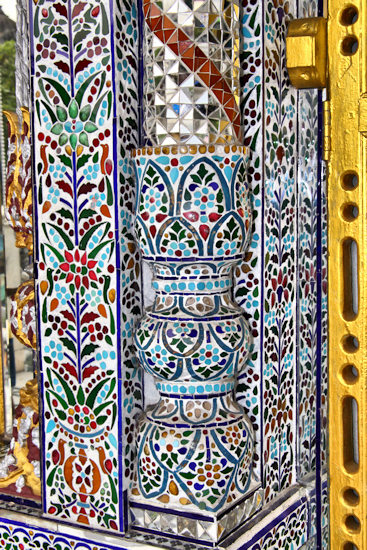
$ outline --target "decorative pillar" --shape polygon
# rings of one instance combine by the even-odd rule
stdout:
[[[148,139],[155,146],[139,149],[133,154],[138,185],[135,232],[144,259],[152,268],[155,300],[138,327],[135,338],[139,359],[144,369],[154,376],[160,395],[160,402],[146,410],[138,425],[138,454],[136,479],[131,492],[131,504],[134,528],[163,533],[190,540],[197,539],[214,545],[246,520],[262,505],[262,491],[252,472],[253,450],[252,425],[234,396],[237,375],[245,366],[251,340],[249,329],[241,308],[232,301],[233,269],[242,259],[250,240],[251,214],[246,176],[248,156],[241,142],[240,116],[238,106],[239,72],[239,9],[234,2],[196,2],[194,12],[188,3],[163,2],[163,8],[147,0],[144,4],[145,26],[145,127]]]
[[[127,514],[125,498],[134,456],[130,428],[135,410],[139,405],[139,386],[130,358],[133,316],[138,312],[139,291],[135,247],[129,235],[132,217],[129,210],[135,187],[124,160],[130,147],[134,147],[137,134],[136,121],[137,18],[135,0],[81,2],[77,0],[40,0],[29,2],[31,53],[33,164],[34,168],[35,266],[36,291],[38,307],[38,339],[41,398],[42,496],[44,514],[58,521],[64,521],[114,533],[125,532]]]

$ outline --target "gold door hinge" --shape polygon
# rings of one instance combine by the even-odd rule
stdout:
[[[288,28],[288,34],[286,40],[286,48],[287,68],[291,83],[297,88],[322,88],[326,86],[327,78],[327,20],[319,16],[319,18],[296,19],[290,22]]]

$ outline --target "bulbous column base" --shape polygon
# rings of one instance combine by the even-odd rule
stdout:
[[[221,381],[224,392],[220,397],[196,393],[184,400],[173,394],[163,394],[158,404],[146,411],[138,425],[138,447],[139,451],[137,475],[132,490],[131,506],[133,527],[141,530],[180,536],[186,540],[197,539],[217,543],[254,514],[262,505],[262,491],[252,472],[253,438],[251,424],[241,408],[232,398],[233,379]],[[176,424],[167,423],[167,410],[175,414]],[[215,411],[213,422],[200,418],[206,412],[208,417]],[[189,414],[196,420],[190,423],[187,418]],[[162,388],[167,389],[167,384],[157,383]],[[198,384],[195,389],[201,389]]]
[[[185,511],[188,507],[193,511],[219,512],[224,510],[247,493],[252,474],[253,438],[251,425],[240,406],[233,401],[231,390],[235,381],[226,379],[220,383],[192,384],[190,389],[214,391],[214,385],[223,388],[223,393],[202,395],[202,393],[183,396],[172,394],[163,394],[158,404],[146,412],[139,424],[138,447],[139,451],[136,483],[134,485],[133,493],[149,500],[150,504],[167,504],[177,510]]]
[[[248,485],[247,490],[244,494],[218,513],[198,509],[194,513],[189,506],[171,509],[169,503],[157,502],[153,499],[146,499],[139,495],[137,488],[133,489],[129,502],[130,506],[131,524],[132,529],[147,533],[154,533],[190,542],[196,541],[214,547],[237,529],[241,527],[263,507],[263,489],[259,481],[252,475]],[[172,491],[176,492],[176,487],[172,485]]]

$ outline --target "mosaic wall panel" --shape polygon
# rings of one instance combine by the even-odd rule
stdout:
[[[242,28],[243,42],[241,61],[242,70],[241,83],[242,94],[241,99],[241,111],[245,145],[251,149],[251,159],[248,170],[248,179],[252,209],[253,223],[252,228],[253,238],[244,260],[235,272],[235,283],[234,294],[236,302],[245,309],[246,315],[251,329],[252,339],[252,348],[246,369],[238,376],[237,399],[245,408],[255,430],[254,469],[258,477],[262,478],[261,442],[262,422],[261,391],[259,382],[262,377],[260,360],[261,354],[261,334],[260,323],[262,296],[261,276],[262,222],[261,210],[262,178],[261,154],[262,150],[262,97],[263,93],[262,82],[262,43],[261,36],[262,14],[262,2],[243,1],[243,24]]]
[[[322,489],[322,517],[321,522],[322,534],[321,538],[322,542],[322,550],[329,550],[329,498],[328,483],[324,482]]]
[[[247,142],[256,153],[253,157],[252,176],[253,206],[258,215],[255,220],[249,265],[243,264],[237,274],[236,299],[245,309],[252,327],[253,341],[252,365],[239,381],[238,398],[248,412],[257,433],[257,440],[263,448],[258,450],[259,462],[257,466],[262,475],[267,500],[292,483],[295,455],[295,390],[293,379],[295,372],[295,343],[296,309],[292,306],[296,285],[296,273],[295,176],[294,172],[296,127],[291,120],[295,113],[296,98],[295,92],[290,90],[285,67],[285,37],[287,20],[291,11],[295,12],[295,3],[264,2],[262,14],[257,2],[244,2],[244,71],[243,118]],[[261,33],[260,28],[264,34],[264,47],[259,37]],[[265,268],[265,283],[261,274]],[[252,272],[248,275],[250,265]]]
[[[298,242],[299,263],[298,268],[299,283],[298,342],[299,353],[298,366],[298,476],[302,477],[316,468],[316,441],[317,437],[316,418],[317,403],[316,398],[317,381],[321,378],[323,386],[322,391],[322,404],[325,411],[326,399],[327,361],[327,310],[326,279],[326,217],[325,172],[319,158],[319,150],[320,144],[318,139],[319,125],[318,113],[319,105],[319,92],[315,90],[299,91],[298,111],[299,115],[298,134],[298,207],[299,211]],[[318,16],[318,2],[301,2],[299,17]],[[321,298],[317,278],[317,262],[320,254],[322,258],[322,281]],[[323,461],[325,461],[326,442],[324,437],[321,443]],[[320,297],[322,305],[322,316],[320,319],[319,306]],[[319,229],[318,222],[321,213],[322,225]]]
[[[68,536],[62,535],[56,532],[39,529],[20,524],[12,524],[0,523],[0,545],[7,550],[28,550],[35,548],[42,550],[106,550],[113,550],[114,548],[127,549],[126,545],[118,546],[90,541]]]
[[[298,173],[299,177],[298,196],[298,252],[299,256],[298,273],[299,278],[298,329],[298,347],[299,351],[298,366],[298,474],[301,478],[314,469],[316,465],[316,449],[315,445],[316,433],[316,385],[317,363],[317,273],[317,225],[318,205],[317,182],[317,142],[318,122],[317,118],[318,106],[318,94],[316,90],[300,92],[299,103],[300,124],[299,129],[299,158]]]
[[[34,61],[32,69],[34,101],[35,175],[37,186],[37,282],[40,316],[40,357],[43,394],[44,481],[45,513],[51,516],[100,528],[123,530],[123,505],[122,490],[123,470],[129,477],[128,466],[133,458],[130,444],[124,463],[121,433],[125,428],[124,444],[132,440],[128,425],[122,427],[121,410],[132,412],[132,396],[138,402],[140,396],[134,381],[137,376],[127,353],[131,339],[131,313],[140,314],[138,299],[131,295],[138,290],[135,283],[136,257],[129,233],[128,216],[132,209],[132,180],[123,164],[124,149],[117,157],[116,94],[128,95],[123,116],[119,117],[119,140],[123,149],[135,131],[126,107],[136,110],[136,53],[131,54],[136,40],[135,6],[131,3],[116,6],[115,14],[120,26],[115,35],[117,42],[116,69],[124,68],[131,73],[116,93],[113,25],[110,2],[100,0],[90,3],[67,0],[56,2],[43,0],[31,6],[34,39],[32,44]],[[117,246],[119,190],[126,208],[122,210],[122,240],[120,250]],[[122,294],[123,323],[121,327],[120,274],[123,267]],[[124,352],[123,372],[120,363],[121,338]],[[123,175],[119,182],[117,175],[120,166]]]
[[[323,549],[325,546],[325,536],[328,540],[328,494],[327,477],[325,474],[322,480],[321,495],[317,495],[316,487],[311,477],[309,500],[309,537],[312,538],[313,544],[312,548],[317,548],[317,543],[318,529],[320,529],[322,545]],[[321,518],[320,525],[317,519],[319,501],[321,501]]]
[[[306,499],[304,502],[298,503],[293,505],[282,514],[272,519],[267,526],[262,529],[254,536],[249,538],[246,542],[241,544],[241,539],[228,547],[228,550],[263,550],[284,549],[291,548],[295,550],[301,548],[306,543],[308,536],[309,511]]]
[[[328,429],[328,286],[327,282],[328,260],[327,248],[328,244],[327,233],[327,199],[326,192],[327,186],[325,164],[322,168],[321,181],[321,195],[322,199],[321,208],[321,222],[322,226],[321,245],[321,252],[322,256],[321,260],[322,276],[322,294],[321,298],[322,306],[321,329],[321,424],[321,465],[323,469],[327,468]]]
[[[136,184],[130,160],[130,151],[139,145],[139,87],[138,76],[139,54],[139,39],[137,5],[136,0],[115,0],[115,46],[117,114],[117,125],[118,129],[117,140],[118,184],[120,203],[119,211],[120,221],[120,235],[121,299],[121,357],[123,373],[123,405],[124,409],[122,434],[124,454],[124,487],[127,488],[133,477],[133,466],[136,454],[134,431],[136,415],[142,410],[142,372],[134,360],[133,337],[135,322],[142,316],[140,281],[140,255],[135,243],[132,226]]]
[[[317,1],[267,1],[260,3],[245,0],[243,26],[243,85],[242,108],[245,139],[253,151],[250,178],[254,211],[253,239],[247,259],[236,272],[235,299],[245,308],[253,335],[253,353],[247,370],[239,379],[237,398],[245,408],[254,426],[257,445],[256,467],[262,478],[268,501],[280,491],[296,482],[296,464],[301,464],[298,474],[302,476],[315,469],[316,414],[316,372],[321,359],[316,356],[321,345],[317,338],[317,309],[316,264],[319,244],[315,219],[319,211],[317,138],[318,126],[318,92],[298,92],[290,86],[285,65],[285,38],[289,18],[317,15]],[[322,367],[326,373],[326,285],[323,279]],[[326,404],[326,386],[323,390],[322,402]],[[326,251],[323,247],[322,254],[325,262]],[[325,441],[320,444],[325,450]]]
[[[264,213],[265,235],[264,268],[265,287],[264,294],[264,348],[263,352],[264,390],[263,398],[264,416],[264,481],[267,496],[282,490],[294,482],[295,456],[295,412],[296,341],[295,337],[296,311],[296,200],[295,166],[296,160],[296,130],[294,120],[296,113],[296,91],[288,85],[285,56],[285,37],[289,15],[296,12],[295,2],[275,1],[267,3],[264,32],[266,57],[265,64],[265,106],[266,112],[264,146],[265,186]]]

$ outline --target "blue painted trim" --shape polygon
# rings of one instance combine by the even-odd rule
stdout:
[[[301,199],[300,195],[299,174],[299,132],[300,104],[301,104],[299,91],[297,91],[297,115],[295,123],[296,146],[295,171],[295,186],[296,208],[297,214],[295,218],[296,232],[296,250],[295,267],[296,271],[295,276],[296,280],[295,287],[296,315],[295,324],[295,335],[296,339],[295,354],[295,410],[294,412],[296,429],[295,438],[295,462],[296,480],[299,480],[299,471],[300,467],[299,460],[300,456],[299,449],[300,440],[299,433],[299,402],[300,380],[300,355],[299,351],[300,327],[300,252],[300,237],[299,226],[300,204]],[[297,17],[299,17],[298,4],[297,6]]]
[[[186,316],[184,317],[170,317],[166,316],[162,317],[161,315],[156,315],[150,312],[148,312],[149,317],[165,322],[167,321],[180,322],[188,322],[199,319],[202,322],[206,322],[211,323],[215,321],[231,320],[236,319],[240,319],[243,317],[242,312],[231,315],[226,315],[215,317],[207,317],[209,318],[203,317],[197,318],[195,317],[191,318]]]
[[[322,384],[323,374],[328,374],[322,372],[322,269],[322,216],[323,194],[323,120],[323,93],[319,89],[318,96],[318,146],[317,150],[318,160],[317,189],[317,279],[316,283],[317,287],[317,362],[316,385],[316,445],[315,449],[316,455],[316,550],[322,550],[322,491],[325,486],[322,482],[322,469],[321,456],[322,434]],[[324,0],[318,0],[318,17],[324,16]]]
[[[323,183],[322,178],[323,114],[322,91],[318,91],[318,146],[317,150],[318,158],[317,185],[317,260],[316,264],[317,312],[317,348],[316,352],[317,356],[316,387],[316,440],[315,444],[316,464],[316,546],[317,550],[322,550],[322,466],[321,462],[322,428],[322,379],[323,375],[322,370],[322,219]]]
[[[45,431],[43,408],[43,389],[44,385],[43,374],[42,354],[41,323],[39,289],[35,288],[36,304],[36,313],[38,354],[39,368],[38,378],[40,390],[39,395],[39,414],[41,446],[41,458],[40,462],[41,474],[41,486],[42,488],[41,495],[42,502],[41,507],[45,514],[47,509],[46,496],[45,466],[46,454]],[[33,196],[35,197],[34,206],[34,221],[33,225],[34,235],[34,241],[35,283],[38,279],[39,241],[38,223],[39,219],[38,214],[38,191],[36,175],[35,150],[33,146],[31,149],[32,159],[32,178]],[[29,18],[30,56],[31,68],[30,72],[31,80],[31,84],[30,97],[31,107],[33,107],[35,99],[34,94],[35,63],[34,56],[34,39],[33,16],[34,18],[33,8],[34,4],[32,0],[29,0],[28,7]],[[35,136],[34,108],[30,109],[31,119],[31,134]]]
[[[40,301],[39,296],[39,290],[37,287],[36,292],[36,304],[37,326],[37,331],[39,361],[39,369],[38,380],[40,385],[39,398],[39,417],[41,441],[42,441],[40,466],[41,468],[41,484],[42,490],[41,494],[42,500],[42,508],[44,513],[47,513],[46,488],[46,463],[45,465],[46,457],[46,441],[44,407],[44,396],[43,392],[44,384],[44,378],[42,366],[42,354],[40,308],[39,305]]]
[[[151,261],[156,263],[160,262],[171,263],[177,263],[181,264],[184,262],[193,264],[196,263],[200,263],[202,264],[211,261],[219,262],[222,261],[229,263],[235,260],[243,260],[243,254],[238,254],[233,256],[225,256],[219,257],[213,256],[203,257],[203,256],[192,258],[174,258],[155,256],[147,256],[143,255],[141,259],[148,262]]]
[[[144,18],[143,11],[142,0],[137,0],[136,7],[137,11],[138,29],[138,57],[139,61],[138,68],[138,112],[139,122],[138,126],[139,136],[139,146],[141,146],[145,143],[144,134],[144,119],[143,98],[144,88],[143,90],[144,74],[144,66],[143,47],[144,25]]]
[[[238,423],[241,417],[240,416],[231,421],[220,422],[208,424],[201,424],[196,425],[184,423],[173,423],[175,424],[163,422],[151,417],[150,415],[146,415],[152,424],[169,428],[175,427],[176,428],[183,428],[192,429],[194,426],[196,430],[203,429],[203,430],[222,426],[227,427],[232,425]]]
[[[182,400],[188,399],[191,400],[195,399],[196,400],[203,400],[217,398],[227,395],[233,391],[233,387],[226,392],[217,393],[209,394],[192,394],[188,395],[178,394],[170,394],[168,393],[160,392],[160,396]]]
[[[119,199],[120,195],[119,190],[118,174],[119,168],[117,149],[118,138],[117,131],[116,81],[114,26],[114,4],[113,0],[109,0],[110,10],[110,30],[111,52],[112,89],[113,101],[112,139],[113,147],[113,164],[114,168],[113,175],[114,203],[114,217],[115,241],[116,295],[116,329],[117,363],[117,386],[118,396],[117,401],[119,410],[122,410],[122,371],[121,313],[121,268],[119,226]],[[119,497],[118,501],[119,513],[119,528],[123,533],[127,528],[127,512],[125,519],[124,502],[123,497],[122,499],[124,474],[123,455],[124,454],[122,442],[123,436],[122,415],[118,414],[117,423],[118,421],[118,447],[117,451],[118,457],[118,491]]]
[[[261,267],[260,274],[261,296],[259,301],[261,305],[260,310],[260,346],[259,350],[260,368],[260,446],[261,456],[259,457],[260,463],[260,476],[262,485],[265,490],[264,442],[264,351],[264,317],[265,313],[264,308],[264,287],[265,279],[264,275],[265,257],[265,240],[264,236],[265,232],[265,156],[264,152],[265,144],[265,124],[264,117],[262,117],[261,124],[261,129],[262,133],[261,140],[261,146],[262,156],[260,160],[261,170],[261,248],[260,246],[261,253],[260,257]],[[264,59],[265,45],[265,3],[261,2],[260,4],[262,11],[261,40],[262,83],[261,81],[262,107],[262,113],[266,113],[265,102],[264,84],[266,80]]]
[[[18,497],[15,495],[0,493],[0,501],[1,499],[0,507],[0,511],[2,507],[7,510],[10,510],[5,506],[1,506],[3,502],[9,502],[26,507],[31,508],[37,511],[42,508],[42,504],[41,500],[38,501],[20,497]],[[0,512],[0,519],[1,517],[1,510]]]

